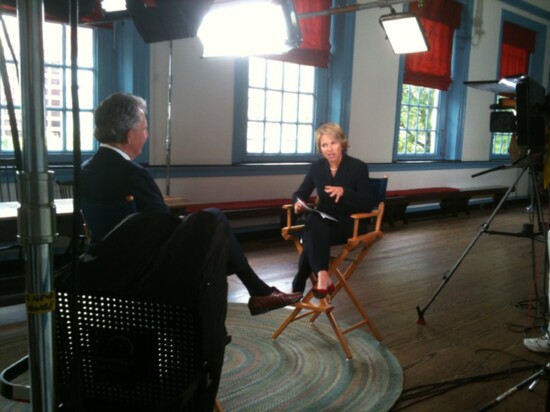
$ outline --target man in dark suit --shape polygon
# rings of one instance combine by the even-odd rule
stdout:
[[[146,113],[146,102],[140,97],[125,93],[115,93],[103,101],[95,110],[94,117],[96,127],[93,135],[100,142],[100,147],[96,154],[82,164],[81,183],[81,196],[84,218],[91,232],[92,242],[99,242],[121,219],[115,213],[114,208],[106,208],[98,215],[92,216],[91,205],[106,204],[113,202],[123,202],[130,196],[135,212],[156,212],[169,213],[169,209],[165,203],[161,192],[151,176],[144,168],[133,161],[140,153],[148,137]],[[250,266],[237,241],[223,213],[216,209],[206,209],[215,215],[223,228],[228,242],[228,275],[235,273],[247,289],[251,297],[248,304],[251,314],[255,315],[286,306],[301,299],[302,293],[293,293],[287,294],[267,285],[261,280]]]

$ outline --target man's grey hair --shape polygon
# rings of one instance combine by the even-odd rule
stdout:
[[[128,131],[135,128],[141,122],[140,111],[146,113],[147,107],[147,103],[143,98],[127,93],[114,93],[101,102],[96,109],[94,113],[95,128],[94,135],[97,140],[101,143],[125,143],[127,139],[127,135]]]

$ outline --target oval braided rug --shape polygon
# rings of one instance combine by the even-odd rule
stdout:
[[[348,361],[326,317],[322,315],[311,326],[306,318],[290,324],[275,341],[270,337],[290,312],[287,308],[252,317],[245,304],[229,304],[226,324],[233,341],[226,347],[224,364],[218,397],[225,412],[240,411],[388,411],[400,396],[403,384],[402,368],[393,354],[367,332],[357,329],[345,335],[354,357]]]

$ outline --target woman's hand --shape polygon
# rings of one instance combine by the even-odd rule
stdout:
[[[325,186],[324,190],[330,197],[334,198],[335,203],[338,203],[339,199],[343,196],[344,192],[344,188],[339,186]]]
[[[294,211],[296,214],[300,214],[305,210],[304,206],[300,202],[296,202],[295,204],[294,202]]]

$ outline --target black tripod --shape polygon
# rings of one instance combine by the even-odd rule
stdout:
[[[418,306],[416,308],[418,316],[417,324],[425,324],[424,314],[429,307],[458,268],[466,256],[470,251],[483,233],[496,234],[519,237],[528,237],[535,240],[546,242],[546,234],[544,228],[544,223],[541,211],[542,209],[539,188],[536,180],[535,167],[535,162],[539,162],[534,158],[541,158],[537,156],[533,157],[529,153],[520,158],[509,166],[500,166],[472,176],[474,177],[497,170],[513,166],[523,161],[525,162],[522,167],[521,172],[502,198],[486,222],[481,225],[477,234],[451,269],[445,273],[441,284],[423,309]],[[506,201],[526,171],[528,171],[534,194],[533,199],[536,212],[538,226],[537,231],[534,230],[529,232],[513,233],[494,231],[490,231],[489,228],[491,223]],[[547,260],[547,252],[545,262],[549,261]],[[545,285],[545,291],[547,290]]]

